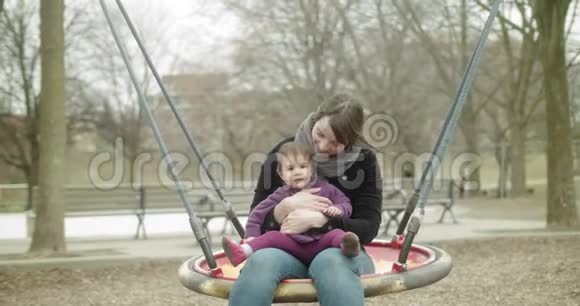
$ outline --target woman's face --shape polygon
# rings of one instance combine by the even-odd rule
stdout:
[[[322,157],[334,156],[344,151],[345,145],[337,141],[334,133],[331,128],[329,124],[329,117],[325,116],[318,120],[315,124],[312,130],[312,136],[316,151],[317,154]]]

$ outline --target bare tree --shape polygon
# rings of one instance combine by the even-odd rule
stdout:
[[[23,1],[15,3],[7,3],[8,7],[2,14],[0,21],[0,28],[3,33],[0,37],[0,56],[5,64],[1,65],[0,82],[0,92],[6,102],[4,120],[0,120],[0,129],[4,134],[0,157],[5,164],[17,168],[23,172],[29,187],[28,197],[29,208],[31,204],[32,187],[36,185],[38,157],[37,122],[38,117],[36,106],[38,102],[38,90],[34,88],[38,69],[39,52],[38,39],[34,31],[35,21],[38,11],[37,6]]]
[[[273,118],[280,118],[284,116],[277,106],[284,103],[277,102],[285,98],[284,96],[261,92],[248,91],[233,94],[228,97],[223,112],[223,122],[225,150],[235,158],[240,160],[252,153],[259,152],[265,152],[271,148],[271,146],[282,138],[293,136],[293,130],[298,122],[293,122],[292,126],[281,123],[273,125]],[[256,109],[261,110],[256,113]],[[268,122],[272,123],[267,125]]]
[[[243,88],[251,88],[263,92],[283,94],[282,99],[275,99],[285,116],[270,126],[294,128],[307,113],[314,110],[320,101],[331,93],[339,91],[349,91],[360,97],[370,112],[386,112],[400,118],[401,143],[414,152],[426,151],[424,138],[431,136],[430,124],[417,125],[416,122],[423,121],[428,109],[435,108],[436,103],[425,106],[425,91],[417,90],[416,79],[428,78],[422,68],[424,61],[417,59],[417,48],[407,40],[409,28],[401,25],[394,10],[385,0],[367,1],[303,1],[273,3],[260,1],[227,2],[229,8],[238,14],[246,27],[244,34],[239,40],[235,63],[239,68],[236,86]]]
[[[64,231],[64,207],[63,200],[66,135],[65,101],[64,24],[64,0],[55,1],[43,0],[40,4],[41,60],[42,64],[41,87],[40,128],[39,181],[38,196],[39,200],[34,207],[36,217],[34,225],[34,230],[30,247],[30,252],[34,254],[49,255],[53,253],[62,253],[66,251]]]
[[[38,38],[38,5],[32,1],[7,1],[6,8],[0,16],[0,61],[4,64],[0,66],[0,98],[3,102],[3,115],[0,121],[0,161],[21,171],[28,185],[28,209],[32,207],[32,190],[36,184],[37,179],[38,155],[39,146],[38,139],[38,107],[40,90],[38,86],[40,49],[40,42]],[[67,16],[65,22],[65,31],[70,34],[65,43],[65,49],[74,48],[74,39],[78,38],[78,34],[87,32],[84,24],[79,22],[85,12],[81,6],[70,5],[67,11]],[[76,103],[77,107],[67,113],[69,127],[77,126],[77,120],[82,120],[92,106],[70,98],[78,87],[66,87],[67,95],[67,104]],[[68,78],[75,79],[75,70],[71,68]]]
[[[580,224],[578,213],[572,164],[573,164],[571,136],[571,122],[565,42],[566,19],[571,0],[551,1],[534,0],[532,4],[534,16],[538,24],[538,29],[541,46],[541,59],[544,75],[544,84],[547,118],[547,129],[548,133],[547,142],[548,177],[547,198],[547,221],[548,227],[574,227]]]
[[[241,70],[236,74],[240,76],[239,82],[261,90],[272,91],[289,92],[288,98],[294,98],[293,92],[308,93],[307,99],[297,99],[288,104],[288,109],[302,114],[305,108],[309,110],[320,101],[340,87],[344,74],[344,55],[343,42],[345,38],[344,22],[333,6],[338,5],[350,8],[355,1],[342,1],[338,4],[332,4],[328,1],[310,1],[303,0],[289,2],[249,1],[227,1],[227,6],[243,20],[245,35],[239,39],[235,62]]]
[[[80,77],[91,82],[90,90],[96,93],[94,97],[97,101],[97,109],[91,119],[96,131],[97,135],[107,143],[113,145],[118,138],[122,139],[124,158],[129,161],[130,173],[129,180],[132,184],[135,180],[133,168],[135,160],[139,154],[148,148],[147,134],[145,118],[137,100],[138,96],[128,76],[127,69],[117,49],[108,25],[101,13],[97,11],[90,15],[88,19],[93,25],[98,25],[94,30],[85,34],[85,38],[80,44],[81,51],[79,56],[83,58],[83,66],[86,73]],[[141,38],[153,61],[159,66],[173,60],[173,54],[169,52],[167,39],[164,35],[168,25],[167,15],[157,13],[152,15],[138,8],[128,11]],[[115,12],[112,16],[114,24],[121,35],[121,40],[125,45],[139,76],[139,83],[154,111],[163,100],[151,93],[152,84],[152,76],[141,53],[134,42],[125,22],[119,14]]]
[[[511,162],[511,195],[515,197],[524,195],[526,191],[526,138],[528,111],[531,108],[530,112],[534,112],[538,103],[530,103],[534,101],[539,102],[537,90],[535,99],[530,92],[533,84],[534,73],[534,67],[537,61],[537,51],[536,31],[530,21],[531,17],[525,14],[526,9],[522,3],[516,3],[521,14],[522,20],[522,33],[523,38],[520,46],[519,59],[514,58],[512,46],[513,46],[504,21],[500,20],[506,53],[507,54],[509,71],[508,90],[508,117],[511,124],[510,134]]]
[[[511,195],[517,197],[526,193],[526,144],[529,120],[536,111],[541,100],[541,95],[534,85],[540,81],[538,70],[538,50],[537,31],[531,15],[529,5],[524,1],[517,0],[505,4],[503,11],[499,13],[498,20],[500,27],[499,36],[502,48],[502,56],[506,61],[503,69],[499,69],[505,77],[501,79],[501,94],[497,96],[493,107],[502,107],[507,114],[507,126],[503,129],[501,142],[497,145],[503,145],[507,140],[509,147],[511,176]],[[482,8],[489,10],[489,6],[481,1],[477,1]]]
[[[538,64],[537,31],[532,18],[528,4],[519,0],[503,4],[505,9],[498,13],[498,21],[500,28],[498,32],[501,49],[497,55],[506,62],[495,66],[500,68],[493,70],[501,77],[497,78],[500,91],[495,96],[492,103],[485,106],[487,108],[499,107],[505,115],[505,126],[497,127],[496,152],[506,152],[510,157],[501,159],[509,164],[500,164],[500,177],[507,176],[507,172],[511,169],[511,196],[520,196],[526,193],[526,143],[528,136],[528,126],[533,115],[537,110],[541,100],[541,93],[534,84],[538,83],[541,78],[537,68]],[[490,6],[481,1],[477,1],[478,5],[488,11]],[[497,188],[505,191],[505,186]],[[504,155],[497,153],[498,158]],[[507,181],[499,179],[504,183]]]
[[[386,112],[399,119],[400,143],[406,150],[417,153],[422,153],[430,149],[427,145],[432,134],[429,124],[418,125],[414,123],[428,117],[428,113],[421,90],[421,81],[424,76],[430,74],[424,72],[425,58],[408,38],[410,33],[410,26],[402,21],[395,8],[391,6],[389,1],[383,0],[358,2],[350,8],[334,5],[342,19],[347,38],[344,42],[346,75],[348,82],[353,83],[356,92],[367,104],[369,111],[374,112]]]
[[[336,2],[303,0],[286,2],[254,1],[234,1],[224,0],[226,7],[240,19],[243,28],[241,36],[235,42],[236,48],[233,55],[235,71],[230,83],[231,89],[227,100],[231,102],[224,114],[224,131],[225,143],[234,155],[241,156],[253,152],[266,151],[282,137],[293,136],[297,127],[309,112],[313,112],[322,100],[338,90],[353,90],[352,82],[348,81],[346,62],[346,26],[336,7],[348,10],[354,6],[356,1],[349,0]],[[252,106],[258,107],[261,111],[256,113]]]
[[[409,25],[414,35],[428,53],[431,58],[440,81],[440,91],[450,97],[455,96],[457,85],[456,81],[460,77],[467,59],[468,40],[470,37],[468,13],[465,2],[442,0],[435,1],[428,4],[421,3],[421,7],[415,1],[407,1],[391,0],[392,4],[398,11],[403,21]],[[460,125],[466,146],[470,153],[479,154],[479,146],[478,115],[481,109],[472,102],[467,102],[465,106],[461,117]],[[474,170],[468,179],[472,182],[479,183],[480,179],[479,169]],[[445,47],[438,41],[445,40]],[[441,31],[431,31],[427,29],[441,29]],[[460,20],[456,20],[453,16],[460,16]],[[452,11],[453,6],[451,3],[455,4],[456,10]]]

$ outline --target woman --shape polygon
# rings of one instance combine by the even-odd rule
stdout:
[[[336,228],[355,233],[359,237],[361,244],[370,243],[377,234],[381,222],[382,180],[375,154],[366,143],[362,134],[364,118],[362,106],[347,95],[342,94],[334,96],[323,103],[316,113],[310,114],[299,128],[294,138],[284,140],[271,151],[263,165],[251,209],[284,183],[276,172],[277,164],[276,152],[286,142],[293,141],[308,144],[315,153],[318,174],[340,190],[352,201],[352,218],[329,218],[322,213],[331,204],[328,199],[314,194],[317,190],[313,189],[302,191],[281,201],[266,217],[262,231],[277,230],[287,234],[297,234],[316,229],[326,232]],[[364,294],[359,275],[373,273],[374,266],[370,257],[364,252],[353,258],[344,257],[338,248],[330,248],[319,253],[308,267],[291,255],[279,249],[267,248],[255,252],[247,261],[230,293],[229,306],[256,305],[271,305],[275,289],[280,281],[286,278],[312,278],[317,289],[320,304],[324,306],[349,306],[364,305]]]

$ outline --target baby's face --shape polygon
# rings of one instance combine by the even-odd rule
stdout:
[[[279,162],[280,162],[280,176],[284,181],[290,188],[299,189],[303,189],[310,181],[312,173],[312,169],[311,164],[308,158],[299,154],[298,156],[294,156],[282,157]]]

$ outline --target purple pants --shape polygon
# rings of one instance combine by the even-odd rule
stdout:
[[[299,243],[287,235],[277,231],[269,231],[262,235],[246,243],[255,251],[266,248],[277,248],[285,251],[297,258],[306,264],[310,263],[318,253],[325,249],[332,247],[340,248],[342,240],[345,234],[344,230],[338,229],[334,229],[325,234],[322,235],[319,240],[306,243]]]

